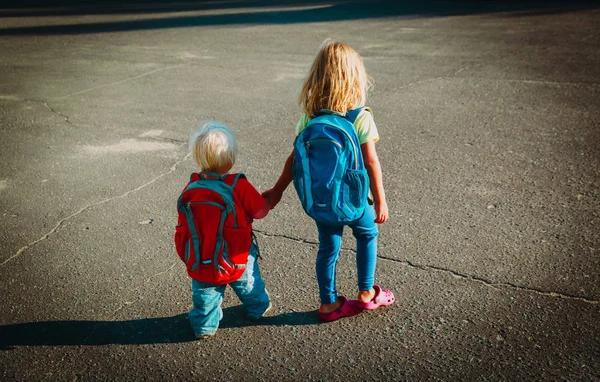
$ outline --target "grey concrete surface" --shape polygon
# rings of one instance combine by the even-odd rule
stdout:
[[[107,1],[82,6],[73,1],[27,1],[24,6],[0,9],[0,370],[1,380],[266,380],[374,381],[419,380],[511,381],[530,380],[600,381],[600,198],[600,11],[595,2],[309,1],[138,2],[128,5]],[[261,322],[249,322],[231,291],[226,295],[222,325],[214,339],[195,342],[185,316],[190,306],[189,281],[172,245],[178,194],[194,167],[185,150],[188,132],[200,121],[211,118],[229,124],[239,137],[240,153],[237,167],[262,191],[273,184],[289,152],[299,112],[296,103],[299,85],[320,43],[328,37],[347,42],[359,52],[376,84],[369,98],[382,139],[376,146],[382,163],[391,221],[381,226],[377,282],[394,291],[398,300],[394,306],[331,323],[318,323],[315,310],[318,304],[314,265],[317,239],[315,227],[302,211],[292,187],[269,217],[255,223],[264,256],[261,267],[275,307]],[[357,291],[353,241],[347,234],[338,267],[339,291],[350,298]]]

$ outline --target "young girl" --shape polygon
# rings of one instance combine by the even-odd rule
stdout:
[[[252,219],[260,219],[266,216],[270,209],[270,205],[251,184],[247,179],[239,174],[228,174],[235,162],[237,149],[236,139],[232,131],[225,125],[212,121],[206,121],[190,136],[190,150],[201,171],[197,176],[204,179],[213,179],[233,187],[233,199],[236,205],[240,207],[237,222],[250,229],[246,231],[248,236],[246,241],[251,243],[251,227]],[[192,293],[193,307],[189,313],[188,317],[197,338],[202,339],[215,334],[223,314],[221,306],[226,285],[215,285],[202,278],[201,274],[192,280]],[[256,244],[252,242],[245,270],[239,279],[229,283],[247,310],[249,319],[260,319],[271,307],[270,299],[259,270]],[[219,219],[212,216],[206,208],[201,219],[209,225],[219,225]],[[181,243],[179,227],[186,224],[180,220],[175,238],[176,244]],[[233,222],[226,221],[225,225],[233,225]]]
[[[374,143],[380,139],[370,109],[365,108],[358,116],[354,122],[366,168],[370,179],[370,189],[373,196],[373,205],[367,206],[364,215],[349,225],[357,242],[358,300],[350,300],[338,295],[336,288],[335,269],[341,246],[343,226],[331,226],[316,222],[320,242],[316,262],[316,271],[320,297],[319,317],[326,322],[358,314],[364,309],[371,310],[394,303],[394,294],[374,284],[374,276],[376,265],[378,229],[376,223],[385,223],[388,218],[388,210],[382,180],[382,173]],[[370,83],[361,58],[350,46],[340,42],[325,41],[315,59],[307,78],[303,84],[299,98],[299,104],[303,113],[296,127],[296,134],[300,133],[308,123],[320,110],[325,109],[345,114],[351,110],[365,105],[367,93]],[[294,160],[294,152],[292,151],[275,186],[262,194],[270,201],[272,209],[280,200],[284,191],[292,180],[292,168]]]

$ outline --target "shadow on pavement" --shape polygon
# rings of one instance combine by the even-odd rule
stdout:
[[[246,318],[245,309],[240,305],[236,306],[223,309],[223,318],[220,323],[220,328],[232,328],[250,326],[292,326],[311,325],[323,323],[318,318],[317,311],[297,312],[290,312],[272,316],[267,315],[259,320],[252,321]]]
[[[72,20],[67,24],[10,27],[0,28],[0,35],[75,35],[82,34],[166,29],[205,26],[232,25],[258,25],[327,22],[387,17],[430,17],[463,15],[498,12],[541,13],[545,14],[599,8],[598,2],[586,0],[577,0],[565,2],[555,0],[545,1],[534,0],[524,1],[466,1],[430,0],[418,1],[377,0],[363,1],[356,0],[344,1],[339,0],[302,2],[293,0],[214,2],[207,3],[203,1],[179,3],[136,1],[125,4],[107,0],[90,3],[83,7],[73,5],[73,1],[51,1],[41,9],[31,9],[25,6],[0,9],[0,17],[35,16],[43,16],[47,15],[64,16],[98,14],[136,14],[161,13],[161,17],[146,19],[108,21],[76,24]],[[165,16],[164,13],[173,12],[200,11],[211,10],[212,14],[196,15]],[[235,13],[230,10],[244,7],[244,11]],[[288,7],[287,9],[273,10],[274,7]],[[218,10],[228,10],[219,14],[214,13]],[[248,12],[248,8],[256,9]]]
[[[69,346],[80,345],[97,346],[113,344],[133,345],[167,343],[178,343],[196,341],[194,334],[187,319],[187,314],[182,314],[171,317],[152,318],[122,321],[55,321],[35,322],[0,326],[0,350],[10,350],[16,346]],[[316,312],[285,313],[275,316],[265,317],[256,321],[247,320],[243,306],[237,306],[224,309],[224,317],[220,324],[220,329],[253,326],[290,326],[315,324],[319,323]]]
[[[263,7],[284,7],[330,5],[336,3],[348,2],[348,0],[253,0],[238,0],[234,1],[228,0],[217,1],[213,0],[197,0],[171,1],[149,0],[132,0],[125,2],[117,0],[96,0],[92,1],[78,0],[25,0],[7,4],[0,5],[0,17],[33,17],[87,15],[126,14],[142,14],[165,13],[219,10],[233,10],[241,7],[248,9]]]
[[[171,317],[153,318],[123,321],[55,321],[35,322],[0,326],[0,350],[8,350],[15,346],[55,346],[88,345],[129,344],[145,344],[164,343],[187,342],[195,340],[194,336],[185,313]]]

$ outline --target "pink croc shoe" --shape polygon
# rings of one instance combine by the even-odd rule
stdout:
[[[357,307],[357,300],[347,300],[344,296],[339,296],[339,300],[342,302],[339,308],[329,313],[318,313],[319,318],[323,321],[334,321],[344,317],[350,317],[359,314],[362,310]]]
[[[390,290],[383,290],[379,285],[374,285],[373,287],[375,291],[375,295],[371,301],[365,303],[359,300],[355,301],[358,308],[366,310],[372,310],[376,309],[381,306],[387,306],[392,304],[395,302],[395,298],[393,294]]]

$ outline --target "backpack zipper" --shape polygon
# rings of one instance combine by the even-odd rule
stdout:
[[[338,126],[334,126],[339,129],[346,134],[351,143],[353,147],[354,153],[355,170],[359,170],[358,161],[358,152],[357,148],[352,139],[352,138],[348,132],[342,128]]]
[[[322,138],[317,138],[311,140],[306,143],[307,149],[311,144],[313,142],[323,142],[323,141],[332,143],[342,149],[342,145],[338,142],[332,139]]]
[[[338,142],[332,139],[322,138],[316,138],[318,139],[313,139],[307,142],[306,141],[305,147],[306,145],[306,155],[308,158],[310,147],[312,142],[326,142],[334,144],[342,150],[344,150],[343,149],[342,145]]]
[[[189,202],[185,204],[189,207],[190,209],[191,205],[204,204],[212,205],[217,207],[223,210],[225,209],[223,206],[215,202],[205,201],[201,202]]]

